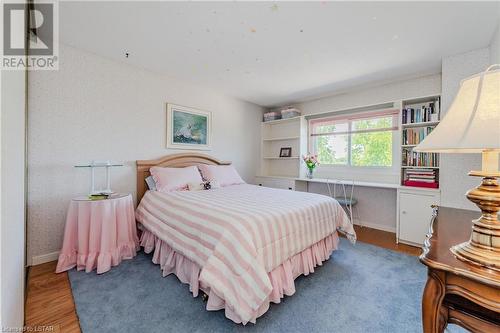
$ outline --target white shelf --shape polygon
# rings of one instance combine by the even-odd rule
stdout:
[[[293,156],[291,157],[263,157],[263,159],[274,160],[296,160],[300,158],[297,156]]]
[[[284,137],[268,138],[264,138],[263,141],[280,141],[293,140],[297,140],[301,138],[298,136],[292,136],[290,137]]]
[[[263,125],[269,125],[276,124],[293,121],[298,120],[302,117],[300,116],[296,116],[298,117],[294,117],[285,119],[279,119],[275,120],[267,121],[260,123]]]
[[[402,128],[413,128],[424,127],[428,127],[437,126],[439,123],[439,121],[434,121],[436,122],[424,122],[412,123],[402,124]]]
[[[401,145],[402,148],[412,148],[418,146],[416,145]]]

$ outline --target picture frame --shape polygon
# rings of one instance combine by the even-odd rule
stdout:
[[[278,157],[286,157],[288,158],[292,156],[292,148],[290,147],[282,147],[280,150],[280,156]]]
[[[167,128],[166,132],[167,136],[167,148],[176,149],[201,150],[211,150],[212,138],[211,128],[212,126],[212,113],[209,111],[205,111],[193,108],[170,103],[167,103]]]

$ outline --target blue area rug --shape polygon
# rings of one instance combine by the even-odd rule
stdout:
[[[69,275],[81,327],[84,333],[101,332],[318,332],[422,332],[421,319],[421,297],[426,279],[426,269],[417,258],[359,242],[354,247],[343,238],[340,247],[324,265],[316,268],[315,272],[306,277],[301,276],[295,280],[296,292],[293,296],[284,298],[280,304],[272,304],[268,312],[258,319],[256,324],[238,325],[226,318],[223,311],[207,312],[201,297],[193,298],[187,285],[182,284],[172,275],[162,278],[159,266],[151,263],[151,256],[141,252],[135,259],[125,261],[105,274],[86,273],[70,270]],[[455,325],[453,331],[459,331]]]

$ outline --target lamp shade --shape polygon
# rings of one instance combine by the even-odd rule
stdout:
[[[461,82],[459,91],[443,119],[436,127],[414,150],[420,152],[467,153],[478,153],[486,150],[500,151],[500,69],[499,65],[493,65],[483,72],[465,79]]]

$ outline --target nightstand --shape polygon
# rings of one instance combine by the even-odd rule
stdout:
[[[104,273],[120,263],[124,259],[132,259],[136,254],[139,247],[132,196],[128,194],[119,194],[111,198],[99,200],[91,200],[86,197],[79,197],[71,200],[67,215],[63,245],[59,256],[56,274],[73,268],[90,272],[96,269],[98,274]]]

